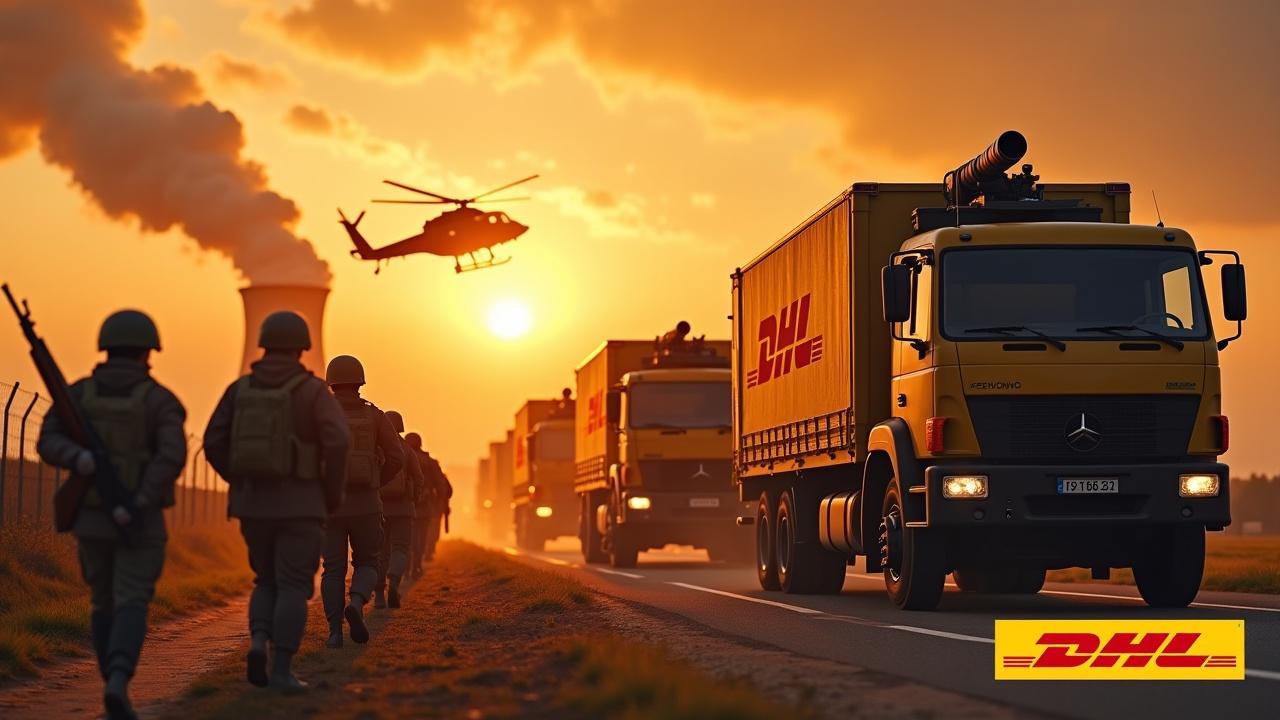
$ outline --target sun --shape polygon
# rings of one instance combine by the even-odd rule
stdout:
[[[490,330],[497,337],[508,340],[518,338],[528,333],[532,326],[532,316],[527,306],[518,300],[510,299],[504,299],[496,302],[490,307],[487,317],[487,323]]]

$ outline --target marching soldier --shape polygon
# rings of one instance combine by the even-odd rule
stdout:
[[[400,608],[400,584],[408,566],[417,497],[425,493],[425,483],[416,454],[398,434],[404,456],[404,469],[394,480],[381,488],[384,518],[384,537],[378,563],[379,574],[375,598],[375,608]],[[387,411],[386,416],[397,433],[404,433],[403,417],[397,411]]]
[[[440,537],[442,520],[449,512],[449,505],[453,490],[438,461],[427,451],[423,449],[421,436],[417,433],[410,433],[406,436],[406,441],[417,454],[426,480],[428,500],[420,504],[415,527],[415,555],[414,566],[419,575],[422,571],[422,565],[433,558],[435,547]]]
[[[407,572],[408,577],[417,578],[423,573],[429,527],[435,501],[435,489],[430,457],[422,448],[421,436],[414,431],[404,436],[405,442],[417,458],[425,480],[425,487],[415,504],[415,520],[413,528],[409,568]]]
[[[147,629],[147,612],[164,563],[167,535],[162,509],[174,505],[174,486],[186,463],[185,410],[174,394],[151,378],[148,361],[152,350],[161,350],[157,328],[147,314],[125,309],[108,317],[101,327],[97,347],[107,353],[107,359],[69,389],[72,398],[102,440],[125,488],[132,492],[132,509],[106,507],[95,490],[88,493],[79,509],[72,530],[77,539],[82,574],[91,591],[91,640],[104,686],[104,705],[109,718],[136,718],[128,696],[128,685],[134,674]],[[55,411],[45,415],[38,442],[38,453],[45,462],[88,477],[97,469],[93,454],[70,437]]]
[[[261,325],[258,345],[265,350],[263,357],[251,365],[251,372],[230,385],[216,407],[203,437],[207,459],[229,484],[229,515],[238,518],[255,578],[249,606],[251,645],[247,658],[247,677],[251,684],[296,691],[307,686],[292,673],[291,662],[299,648],[324,538],[324,524],[328,511],[342,503],[349,438],[342,411],[321,381],[300,364],[301,353],[312,346],[306,321],[294,312],[282,311],[268,316]],[[268,643],[275,654],[268,673]]]
[[[345,355],[333,358],[328,365],[326,379],[343,411],[352,440],[352,451],[348,460],[345,503],[330,513],[325,540],[321,592],[329,627],[328,648],[341,648],[343,644],[342,624],[344,617],[349,625],[351,639],[357,643],[368,643],[369,635],[364,619],[364,606],[371,598],[378,581],[379,554],[383,544],[383,505],[379,490],[399,475],[405,463],[401,442],[390,422],[381,410],[360,396],[360,388],[365,384],[365,371],[358,359]],[[348,600],[344,600],[349,553],[353,567]]]

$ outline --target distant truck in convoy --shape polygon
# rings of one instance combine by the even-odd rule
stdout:
[[[934,609],[948,572],[965,592],[1035,593],[1043,586],[1046,569],[1083,566],[1101,580],[1115,567],[1132,567],[1140,594],[1153,607],[1182,607],[1195,597],[1202,577],[1206,532],[1229,525],[1228,468],[1216,460],[1229,447],[1228,422],[1222,412],[1218,354],[1239,336],[1246,313],[1244,270],[1235,251],[1198,250],[1186,230],[1130,224],[1128,183],[1040,184],[1030,165],[1006,176],[1027,150],[1024,137],[1010,130],[972,161],[945,175],[943,184],[856,183],[733,275],[734,461],[741,499],[756,503],[753,519],[760,586],[792,593],[838,593],[853,559],[865,555],[866,572],[882,572],[889,597],[902,609]],[[1212,313],[1201,268],[1217,262],[1221,307]],[[1227,332],[1214,333],[1213,314],[1222,315]]]
[[[578,530],[577,499],[574,490],[574,402],[569,389],[564,389],[561,399],[529,400],[516,412],[513,442],[513,476],[512,497],[513,521],[517,547],[529,550],[542,550],[547,541],[566,535],[576,535]]]
[[[690,325],[682,321],[674,331],[654,340],[610,340],[597,347],[576,370],[577,394],[574,453],[576,461],[575,490],[580,501],[579,534],[586,562],[633,567],[640,551],[669,544],[685,544],[707,549],[713,559],[732,559],[750,539],[733,522],[743,508],[732,483],[729,342],[689,337]]]
[[[511,507],[511,491],[513,472],[513,430],[507,430],[503,441],[490,442],[488,460],[486,464],[486,476],[481,479],[483,490],[482,509],[482,525],[486,528],[488,540],[500,543],[506,542],[509,525],[508,519]]]

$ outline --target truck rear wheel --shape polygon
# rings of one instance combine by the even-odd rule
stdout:
[[[1149,606],[1164,608],[1184,608],[1193,601],[1199,590],[1203,574],[1205,555],[1205,532],[1202,526],[1176,526],[1162,530],[1149,544],[1144,555],[1134,564],[1133,573],[1139,592]]]
[[[909,528],[905,526],[899,481],[893,477],[887,486],[882,503],[879,546],[887,593],[897,607],[906,610],[931,610],[936,608],[943,592],[945,577],[944,553],[938,537],[926,528]]]
[[[971,568],[954,570],[953,574],[956,584],[961,591],[985,594],[1036,594],[1042,589],[1046,576],[1045,569],[1010,569]]]
[[[829,551],[816,543],[799,541],[801,517],[794,494],[788,489],[781,494],[777,507],[774,533],[776,537],[775,552],[779,585],[784,592],[796,594],[838,594],[843,587],[847,562],[843,556]]]
[[[779,590],[781,586],[779,581],[776,552],[776,537],[773,527],[776,515],[775,509],[776,499],[770,492],[766,491],[761,494],[757,507],[756,520],[756,565],[759,584],[765,590]]]
[[[596,524],[596,508],[599,503],[599,491],[589,491],[581,495],[580,520],[579,536],[582,547],[583,560],[590,564],[600,564],[608,561],[608,557],[603,550],[603,538]]]
[[[607,519],[605,545],[607,549],[609,564],[615,568],[633,568],[637,565],[639,550],[627,530],[615,522],[619,512],[619,508],[616,502],[617,493],[610,493],[609,508]]]

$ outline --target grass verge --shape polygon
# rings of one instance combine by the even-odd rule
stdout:
[[[39,676],[39,665],[63,656],[82,656],[88,652],[89,618],[88,590],[81,579],[74,537],[25,524],[0,527],[0,680],[21,676]],[[244,548],[235,523],[228,522],[193,528],[171,528],[165,567],[150,611],[153,622],[179,616],[223,602],[231,596],[245,592],[251,580]]]
[[[802,709],[775,704],[746,684],[711,677],[658,645],[637,642],[609,632],[610,612],[607,604],[574,580],[528,566],[462,541],[445,542],[426,576],[410,589],[400,610],[371,610],[368,617],[373,640],[363,647],[347,642],[342,650],[323,649],[325,630],[321,603],[312,602],[306,639],[297,661],[297,673],[313,686],[307,694],[292,696],[248,687],[239,658],[197,680],[182,699],[162,710],[166,717],[242,718],[247,717],[393,717],[674,718],[725,718],[808,717]]]
[[[1209,533],[1207,537],[1206,563],[1202,588],[1206,590],[1280,594],[1280,536],[1244,536]],[[1047,579],[1051,582],[1092,582],[1089,570],[1081,568],[1050,571]],[[1134,584],[1132,572],[1128,569],[1112,570],[1110,584]]]

